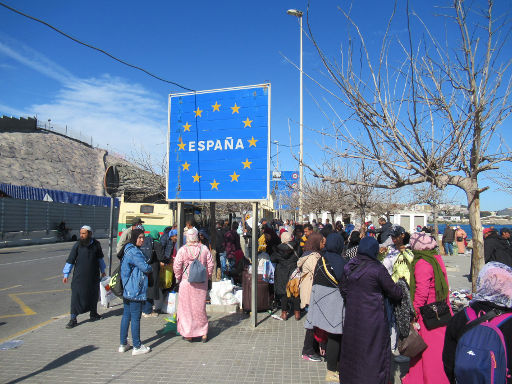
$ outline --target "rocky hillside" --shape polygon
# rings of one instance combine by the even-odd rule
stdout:
[[[94,148],[87,144],[74,139],[36,127],[36,119],[17,119],[2,117],[0,121],[0,181],[5,183],[97,195],[105,195],[103,184],[103,179],[106,168],[114,164],[127,162],[117,157],[109,156],[106,150]]]

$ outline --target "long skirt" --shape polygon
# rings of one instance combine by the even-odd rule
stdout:
[[[206,299],[208,284],[207,282],[201,283],[189,283],[187,279],[183,279],[180,284],[179,289],[178,303],[177,320],[177,328],[179,333],[184,337],[200,337],[208,334],[208,322],[206,310]]]

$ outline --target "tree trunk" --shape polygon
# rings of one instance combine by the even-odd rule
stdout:
[[[333,226],[334,228],[335,224],[335,212],[331,212],[331,218],[332,222],[331,223]]]
[[[438,239],[438,235],[439,231],[438,226],[438,210],[437,205],[432,207],[433,209],[434,230],[434,233],[436,237],[436,242]]]
[[[472,232],[472,242],[473,246],[472,257],[472,289],[473,293],[476,292],[476,284],[478,275],[484,264],[484,249],[483,230],[480,215],[480,201],[477,182],[475,181],[471,189],[465,190],[467,197],[469,213],[469,220]]]

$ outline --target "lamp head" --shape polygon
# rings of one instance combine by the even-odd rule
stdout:
[[[300,18],[303,16],[303,12],[295,9],[289,9],[287,12],[287,14]]]

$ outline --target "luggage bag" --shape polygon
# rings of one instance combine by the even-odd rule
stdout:
[[[257,311],[266,311],[271,309],[271,305],[272,301],[270,295],[269,284],[262,279],[262,275],[258,275],[257,290]],[[247,271],[243,271],[242,284],[243,289],[242,298],[242,309],[245,311],[251,311],[251,295],[252,275]]]

